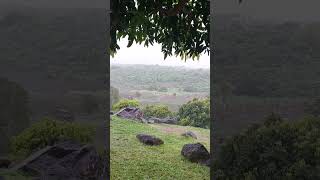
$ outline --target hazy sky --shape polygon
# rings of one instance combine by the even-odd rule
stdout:
[[[165,59],[164,61],[164,56],[162,52],[161,51],[161,47],[158,43],[153,46],[146,47],[142,46],[144,45],[134,44],[129,48],[126,47],[127,43],[127,39],[123,39],[119,44],[120,45],[120,49],[117,53],[114,58],[111,58],[111,64],[139,64],[156,65],[156,64],[164,66],[183,66],[191,68],[210,68],[210,56],[207,54],[203,54],[200,58],[199,60],[194,59],[196,60],[189,59],[185,62],[179,57],[173,56],[171,57],[167,57],[166,61]]]

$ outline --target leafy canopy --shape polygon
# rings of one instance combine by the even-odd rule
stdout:
[[[158,104],[160,105],[148,105],[143,109],[144,115],[144,116],[148,118],[152,117],[163,118],[169,117],[173,115],[173,112],[170,111],[168,106],[166,105]]]
[[[126,0],[111,0],[111,43],[110,48],[112,56],[119,48],[118,41],[119,39],[126,37],[128,38],[128,48],[135,42],[147,46],[157,43],[163,46],[161,50],[164,54],[165,58],[174,54],[184,59],[198,57],[201,53],[205,52],[209,54],[210,28],[210,2],[206,0]]]
[[[188,126],[192,126],[204,128],[209,128],[210,126],[210,100],[209,98],[203,99],[199,99],[195,98],[185,104],[184,104],[180,107],[177,116],[178,114],[178,120],[180,125]]]
[[[279,117],[273,115],[269,117],[264,125],[254,125],[242,133],[228,139],[222,147],[217,159],[213,164],[214,179],[221,180],[231,179],[244,180],[252,180],[287,179],[320,179],[319,169],[320,165],[319,141],[320,135],[319,130],[320,126],[320,122],[319,118],[307,118],[301,121],[291,122],[282,121]]]
[[[136,108],[140,106],[140,102],[136,99],[121,99],[121,100],[112,106],[112,109],[116,111],[118,111],[124,108],[129,107],[134,107]]]

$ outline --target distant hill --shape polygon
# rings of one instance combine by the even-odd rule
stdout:
[[[144,90],[167,91],[173,89],[180,92],[205,92],[209,93],[210,89],[210,73],[209,69],[191,69],[180,67],[174,67],[154,65],[112,65],[110,75],[111,85],[125,91],[132,90]]]

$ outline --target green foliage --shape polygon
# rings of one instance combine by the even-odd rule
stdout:
[[[120,110],[126,107],[138,107],[140,106],[140,102],[136,99],[121,99],[120,101],[112,106],[112,109],[116,111]]]
[[[182,58],[194,58],[204,52],[209,53],[210,43],[210,6],[209,1],[205,0],[191,1],[184,0],[178,1],[167,0],[163,1],[128,0],[123,1],[116,0],[111,2],[111,28],[110,32],[111,36],[111,52],[113,53],[120,49],[117,43],[118,39],[122,38],[127,36],[129,41],[128,46],[129,48],[134,42],[139,43],[144,43],[145,46],[152,45],[155,43],[159,43],[163,47],[161,48],[165,58],[173,54],[178,55]]]
[[[179,120],[179,124],[183,126],[186,126],[191,125],[192,122],[190,118],[188,117],[184,118],[182,118]]]
[[[235,179],[239,180],[254,179],[264,180],[275,179],[320,179],[320,155],[319,151],[320,143],[319,141],[320,137],[320,119],[311,118],[292,123],[278,121],[274,124],[262,125],[256,125],[237,135],[227,140],[221,149],[220,154],[216,155],[217,159],[213,165],[213,170],[215,179],[220,180]]]
[[[147,105],[143,110],[144,116],[149,118],[150,117],[154,117],[161,118],[170,117],[174,114],[169,110],[169,107],[165,105]]]
[[[180,107],[177,116],[178,114],[178,120],[181,125],[187,125],[192,126],[205,128],[209,128],[210,126],[210,99],[208,98],[202,100],[200,99],[195,98]]]
[[[306,105],[305,110],[306,113],[312,115],[316,117],[319,117],[320,115],[320,97],[313,99],[311,102]]]
[[[267,117],[264,123],[265,127],[266,125],[267,127],[276,125],[282,122],[283,122],[283,121],[279,114],[273,113]]]
[[[59,141],[66,140],[74,140],[83,143],[92,142],[94,135],[94,129],[85,125],[76,124],[76,123],[65,122],[47,119],[38,122],[34,124],[30,127],[26,129],[21,133],[11,139],[11,145],[12,153],[24,156],[28,155],[34,151],[42,148],[48,145],[52,145]]]

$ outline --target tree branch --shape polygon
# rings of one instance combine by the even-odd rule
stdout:
[[[159,10],[158,10],[161,16],[175,16],[179,14],[184,8],[188,2],[190,0],[180,0],[178,4],[174,7],[170,9],[167,10],[162,8],[161,3],[159,3],[159,0],[157,4],[159,5]]]

